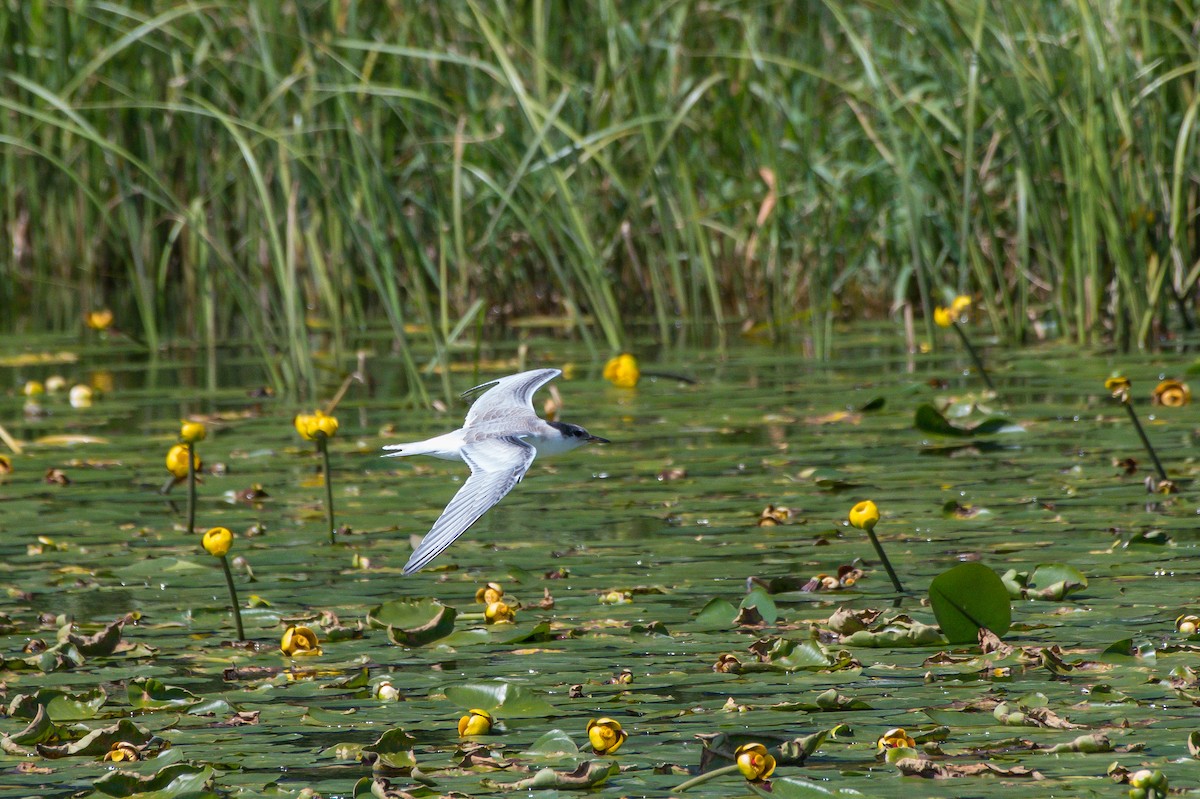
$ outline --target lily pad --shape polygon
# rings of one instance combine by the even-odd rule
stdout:
[[[930,603],[943,633],[951,643],[968,643],[977,641],[979,629],[985,628],[1002,637],[1011,626],[1011,606],[1008,590],[993,570],[978,562],[969,562],[953,567],[934,578],[929,589]]]
[[[147,710],[154,710],[166,708],[183,708],[192,706],[202,701],[200,697],[181,687],[167,685],[155,678],[142,678],[131,681],[127,690],[129,704],[136,709]]]
[[[194,795],[208,787],[214,772],[211,767],[185,763],[176,763],[165,767],[159,771],[146,776],[123,770],[117,770],[103,776],[93,784],[96,790],[108,796],[119,797],[129,797],[153,792],[155,796],[165,799],[187,795]]]
[[[435,599],[395,599],[376,607],[367,613],[367,622],[373,628],[385,628],[391,642],[410,647],[419,647],[449,635],[453,631],[457,611]]]
[[[547,701],[530,689],[503,681],[478,682],[448,687],[445,691],[446,698],[462,709],[480,708],[494,713],[499,717],[518,718],[546,718],[557,714],[554,708]]]
[[[990,417],[972,426],[960,426],[953,424],[932,404],[924,403],[917,407],[914,417],[914,426],[922,432],[949,437],[971,437],[994,434],[1013,426],[1010,420],[1000,417]]]

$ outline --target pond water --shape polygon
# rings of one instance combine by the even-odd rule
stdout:
[[[152,369],[134,346],[45,338],[6,341],[0,356],[0,423],[25,445],[0,483],[0,653],[8,717],[1,718],[0,797],[81,795],[118,766],[148,778],[143,784],[106,777],[107,793],[217,791],[224,795],[369,795],[373,774],[416,796],[495,794],[546,767],[566,772],[592,759],[621,767],[592,792],[604,796],[667,796],[699,770],[706,744],[721,753],[744,741],[775,743],[833,730],[804,762],[781,762],[773,776],[777,797],[851,789],[873,796],[1123,795],[1107,769],[1162,768],[1174,787],[1200,787],[1200,763],[1189,754],[1189,734],[1198,728],[1197,641],[1176,632],[1175,617],[1196,611],[1195,410],[1150,406],[1149,392],[1162,376],[1184,377],[1194,358],[1186,353],[1122,358],[1055,348],[987,352],[999,394],[990,398],[956,349],[909,358],[890,327],[849,335],[830,363],[806,360],[794,352],[744,345],[727,353],[669,350],[642,361],[643,370],[685,376],[695,382],[645,376],[634,390],[609,386],[586,353],[552,341],[528,347],[523,363],[503,349],[450,375],[455,391],[521,368],[569,365],[570,379],[559,379],[563,418],[613,441],[535,463],[525,481],[423,573],[401,577],[415,535],[424,534],[466,474],[464,465],[424,458],[380,459],[379,447],[457,428],[467,405],[456,400],[444,412],[408,408],[399,365],[382,356],[367,359],[372,388],[353,385],[337,409],[341,429],[330,443],[337,522],[350,528],[329,545],[318,455],[293,429],[294,405],[253,395],[263,379],[253,360],[225,353],[214,391],[197,357],[161,357]],[[1008,652],[981,658],[976,644],[849,645],[827,629],[839,607],[935,623],[926,595],[932,578],[963,561],[980,561],[1000,573],[1065,563],[1087,576],[1087,587],[1046,599],[1014,599]],[[220,525],[235,531],[233,574],[251,647],[238,647],[221,567],[186,530],[184,485],[163,494],[165,456],[187,416],[207,418],[196,514],[198,531]],[[459,614],[426,644],[406,648],[366,619],[375,607],[401,600],[436,599]],[[877,738],[902,726],[937,764],[994,766],[999,772],[940,780],[905,775],[877,755]],[[1148,461],[1128,418],[1102,384],[1114,369],[1132,378],[1136,408],[1179,494],[1147,493]],[[52,748],[123,720],[137,724],[145,760],[113,764],[88,749]],[[957,425],[1004,415],[1012,425],[989,437],[938,437],[914,427],[914,412],[923,403],[940,404]],[[24,414],[23,384],[55,375],[102,387],[91,408],[73,409],[62,392],[39,397],[40,415]],[[879,505],[877,532],[907,590],[897,596],[863,533],[845,524],[849,507],[867,498]],[[501,583],[517,612],[513,625],[485,626],[474,594],[489,581]],[[592,755],[584,728],[597,716],[615,718],[630,736],[611,756]],[[323,653],[290,659],[279,652],[280,635],[297,622],[316,630]],[[732,772],[689,789],[687,796],[741,796],[763,791]],[[477,705],[491,710],[500,728],[462,744],[458,718]],[[363,761],[363,748],[397,749],[395,728],[411,736],[391,762],[416,761],[416,775]],[[839,590],[800,591],[809,577],[861,566],[862,579]],[[763,662],[749,648],[763,639],[809,647],[801,657]],[[129,613],[116,647],[65,638],[92,635]],[[1086,735],[1105,736],[1096,752],[1046,751]],[[759,526],[760,514],[771,505],[791,511],[778,525]],[[375,697],[384,679],[400,692],[395,702]],[[762,619],[732,618],[741,604],[755,605]],[[724,655],[734,655],[743,666],[713,671]],[[30,730],[38,703],[50,718]]]

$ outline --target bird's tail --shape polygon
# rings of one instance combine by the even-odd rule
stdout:
[[[463,437],[460,430],[422,441],[399,444],[386,445],[382,448],[388,451],[381,457],[405,457],[413,455],[427,455],[452,460],[462,460],[459,451],[463,444]]]

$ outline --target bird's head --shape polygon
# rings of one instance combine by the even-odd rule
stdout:
[[[611,443],[607,439],[590,434],[587,430],[580,426],[568,423],[558,422],[548,422],[551,426],[558,430],[565,440],[573,443],[579,445],[586,443]]]

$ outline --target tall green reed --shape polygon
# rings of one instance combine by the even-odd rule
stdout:
[[[16,311],[0,325],[71,330],[88,307],[111,305],[126,330],[153,350],[178,342],[201,347],[213,382],[219,344],[236,340],[256,351],[275,387],[312,400],[325,374],[342,370],[364,331],[388,330],[416,402],[427,402],[424,376],[527,316],[550,316],[598,352],[633,346],[635,333],[667,344],[682,335],[722,342],[728,322],[826,354],[838,321],[914,308],[928,320],[931,305],[959,292],[978,295],[996,336],[1013,342],[1054,331],[1085,344],[1151,345],[1192,323],[1190,303],[1200,281],[1195,180],[1200,52],[1194,30],[1198,0],[1020,5],[987,0],[711,4],[595,1],[584,14],[563,4],[468,1],[407,8],[364,2],[78,4],[64,0],[0,3],[0,214],[9,244],[0,253],[0,283]]]

